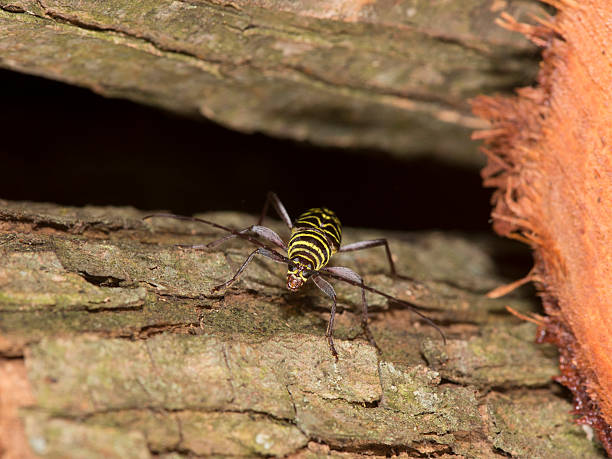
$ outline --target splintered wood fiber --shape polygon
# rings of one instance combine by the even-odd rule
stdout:
[[[558,11],[555,17],[543,20],[536,26],[521,25],[506,15],[502,25],[521,32],[543,47],[543,57],[537,86],[519,89],[514,98],[480,97],[474,101],[474,112],[492,123],[491,129],[476,133],[473,137],[484,139],[488,163],[482,173],[485,185],[497,188],[493,198],[494,229],[500,234],[524,240],[533,247],[535,262],[532,278],[540,289],[547,317],[543,320],[539,337],[557,344],[561,351],[560,364],[562,375],[558,380],[572,390],[580,422],[593,425],[608,452],[612,456],[612,269],[612,45],[612,0],[551,1]]]

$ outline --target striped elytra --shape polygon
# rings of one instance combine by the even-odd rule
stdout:
[[[326,208],[313,208],[304,212],[295,220],[288,246],[288,258],[292,261],[293,266],[289,265],[288,273],[298,276],[305,282],[311,272],[318,271],[327,265],[332,255],[340,249],[342,229],[340,221],[334,212]]]

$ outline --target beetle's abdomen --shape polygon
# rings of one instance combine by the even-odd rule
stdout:
[[[341,240],[341,224],[335,213],[328,209],[324,208],[313,208],[303,213],[296,219],[288,245],[288,255],[291,260],[298,259],[301,265],[310,265],[316,272],[326,266],[330,258],[339,249]]]

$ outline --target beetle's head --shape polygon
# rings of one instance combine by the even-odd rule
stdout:
[[[315,272],[310,262],[304,261],[298,258],[295,258],[289,262],[287,276],[287,288],[292,291],[297,291]]]

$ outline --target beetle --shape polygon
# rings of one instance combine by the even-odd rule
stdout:
[[[256,255],[260,255],[279,263],[286,264],[288,268],[286,287],[293,292],[298,291],[310,278],[325,295],[331,298],[332,303],[326,335],[332,355],[338,360],[338,356],[333,339],[333,329],[337,304],[336,293],[333,287],[325,278],[333,278],[361,288],[362,298],[362,315],[361,324],[365,335],[373,346],[379,349],[368,327],[368,308],[365,292],[370,291],[408,308],[439,332],[446,344],[445,335],[433,321],[418,310],[419,306],[394,297],[364,284],[363,278],[348,267],[326,266],[335,253],[355,251],[380,246],[384,246],[392,277],[398,277],[387,239],[379,239],[361,241],[341,246],[342,228],[340,221],[334,212],[327,208],[311,208],[304,212],[293,222],[281,201],[274,192],[269,192],[257,224],[238,231],[205,219],[166,213],[158,213],[145,216],[144,219],[164,217],[199,222],[229,232],[226,236],[206,244],[200,245],[182,246],[197,249],[205,248],[211,249],[232,238],[240,237],[259,247],[251,252],[232,278],[221,284],[212,288],[213,293],[226,288],[235,282]],[[287,243],[273,230],[262,225],[271,203],[281,219],[292,233]],[[261,238],[287,254],[283,255],[257,238]]]

